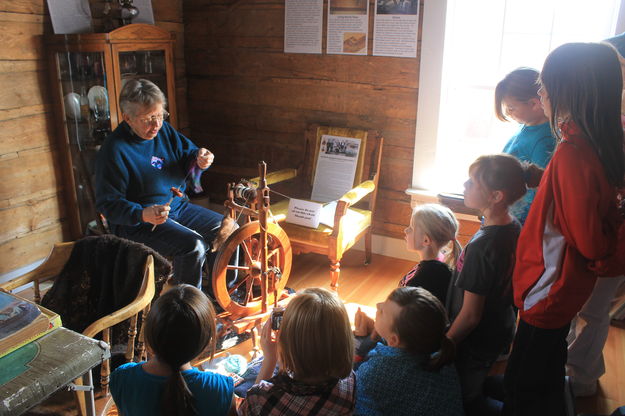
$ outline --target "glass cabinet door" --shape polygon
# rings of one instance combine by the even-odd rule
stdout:
[[[94,176],[95,156],[105,138],[111,131],[111,113],[109,89],[103,52],[58,52],[56,56],[63,107],[64,122],[69,148],[80,226],[84,236],[89,228],[101,230],[101,222],[95,208]]]
[[[119,62],[122,88],[129,79],[146,79],[151,81],[157,85],[168,99],[167,71],[165,61],[165,50],[141,50],[139,51],[123,51],[119,52]]]

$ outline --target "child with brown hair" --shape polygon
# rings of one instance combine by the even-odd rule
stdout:
[[[355,400],[355,376],[352,370],[354,348],[350,322],[344,305],[335,293],[322,288],[308,288],[298,293],[288,304],[275,339],[271,326],[271,319],[262,328],[261,342],[264,358],[254,386],[248,392],[245,400],[239,409],[241,415],[348,415],[353,413]],[[276,363],[279,363],[278,375],[273,376]]]
[[[543,174],[532,208],[520,237],[517,254],[520,260],[514,270],[514,300],[519,309],[519,325],[505,374],[506,412],[516,415],[564,415],[566,409],[563,392],[567,347],[566,338],[571,321],[587,300],[593,289],[597,276],[623,275],[622,263],[618,269],[610,270],[610,263],[624,260],[623,223],[618,214],[617,189],[623,186],[625,173],[624,135],[621,120],[621,98],[623,82],[618,54],[611,45],[596,43],[567,43],[553,50],[546,59],[541,73],[539,94],[553,131],[559,141],[551,162]]]
[[[509,207],[526,193],[526,165],[522,165],[515,157],[505,154],[480,156],[469,168],[469,179],[465,182],[464,203],[467,207],[479,210],[483,216],[483,224],[465,247],[457,263],[455,285],[453,290],[450,311],[453,322],[447,334],[457,345],[458,351],[456,364],[462,386],[466,414],[484,415],[489,411],[482,390],[487,374],[499,355],[505,352],[510,345],[515,331],[515,313],[513,309],[511,281],[515,260],[516,245],[521,226],[509,212]]]
[[[538,93],[539,72],[535,69],[522,67],[514,70],[505,76],[497,85],[495,89],[495,112],[499,120],[507,122],[509,118],[520,124],[519,130],[505,145],[503,152],[514,156],[522,161],[532,163],[544,169],[550,159],[555,147],[555,143],[548,120],[544,113]],[[510,207],[510,211],[523,225],[528,214],[530,206],[534,198],[535,190],[529,189],[524,197]]]
[[[454,345],[445,334],[448,323],[445,309],[439,300],[428,291],[420,287],[402,287],[394,290],[383,303],[378,302],[375,323],[370,322],[370,318],[361,317],[360,326],[369,327],[373,324],[378,334],[385,340],[385,344],[379,343],[369,354],[367,358],[357,369],[357,398],[355,415],[381,415],[385,414],[402,415],[452,416],[463,414],[460,387],[456,370],[450,365],[454,358]]]
[[[212,355],[215,345],[215,314],[211,301],[198,289],[189,285],[184,284],[174,286],[156,300],[147,317],[144,327],[147,347],[154,354],[147,362],[123,364],[111,374],[111,392],[120,413],[126,416],[147,415],[185,415],[221,415],[234,414],[233,395],[234,387],[232,378],[210,372],[204,372],[191,367],[190,361],[196,358],[209,346]]]

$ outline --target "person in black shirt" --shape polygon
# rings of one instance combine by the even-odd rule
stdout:
[[[460,253],[461,248],[457,240],[458,222],[451,210],[444,206],[436,204],[425,204],[416,206],[413,211],[409,227],[405,229],[405,238],[408,250],[418,252],[421,261],[401,279],[399,286],[422,287],[432,293],[443,305],[447,305],[447,294],[452,275],[452,269]],[[451,244],[451,249],[446,255],[442,251]]]
[[[529,168],[513,156],[505,154],[480,156],[469,168],[469,179],[465,182],[464,202],[467,207],[479,210],[484,217],[482,226],[465,247],[457,261],[454,285],[450,293],[450,315],[453,321],[447,335],[457,344],[457,356],[456,363],[463,391],[463,399],[467,415],[488,415],[490,410],[496,412],[500,410],[501,403],[493,407],[484,407],[488,403],[483,394],[483,384],[493,363],[509,346],[515,332],[515,313],[513,309],[511,281],[515,262],[516,243],[521,229],[520,223],[509,213],[509,206],[524,195],[527,189],[525,169]]]

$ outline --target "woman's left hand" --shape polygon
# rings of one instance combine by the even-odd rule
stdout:
[[[205,148],[200,148],[198,152],[196,162],[199,168],[203,170],[209,168],[213,162],[214,158],[214,154],[207,149]]]

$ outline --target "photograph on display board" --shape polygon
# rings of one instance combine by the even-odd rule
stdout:
[[[416,15],[418,12],[419,0],[377,0],[377,14],[411,14]]]
[[[364,51],[366,47],[366,34],[364,33],[345,32],[343,35],[343,53],[358,53]]]

